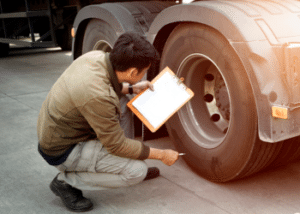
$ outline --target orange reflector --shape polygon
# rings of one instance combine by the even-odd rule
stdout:
[[[285,119],[289,118],[288,117],[288,109],[286,108],[273,106],[272,109],[272,116],[276,118]]]
[[[71,31],[71,35],[74,39],[75,35],[75,29],[73,27]]]

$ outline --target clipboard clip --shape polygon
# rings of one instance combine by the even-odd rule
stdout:
[[[183,82],[184,80],[184,78],[183,77],[179,78],[178,77],[174,75],[173,77],[177,84],[182,86],[182,87],[185,91],[187,87],[185,86]]]

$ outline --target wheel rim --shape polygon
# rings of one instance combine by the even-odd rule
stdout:
[[[97,41],[93,48],[93,50],[101,50],[105,52],[111,52],[112,48],[110,44],[107,42],[103,40],[98,40],[100,41]]]
[[[183,107],[178,113],[180,121],[189,137],[200,146],[206,148],[214,148],[220,145],[226,136],[230,127],[230,97],[227,85],[217,65],[207,56],[198,53],[196,54],[192,54],[186,57],[182,62],[177,72],[177,75],[184,78],[184,82],[195,94],[192,100]]]

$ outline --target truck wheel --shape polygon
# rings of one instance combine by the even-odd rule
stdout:
[[[177,26],[171,34],[167,41],[162,54],[160,69],[169,66],[179,77],[183,77],[186,85],[194,91],[195,95],[186,105],[167,122],[166,126],[171,137],[179,151],[187,153],[184,157],[188,164],[203,176],[212,181],[225,182],[250,175],[266,167],[273,161],[282,145],[261,142],[258,137],[258,126],[255,102],[248,77],[238,57],[228,42],[219,32],[206,26],[194,23],[185,23]]]
[[[0,57],[4,57],[8,56],[9,52],[9,44],[5,43],[0,43]]]
[[[83,41],[82,54],[86,53],[92,50],[101,50],[105,52],[110,52],[112,49],[113,45],[117,39],[118,38],[117,34],[111,26],[105,22],[101,20],[96,19],[92,19],[88,24],[85,32]]]

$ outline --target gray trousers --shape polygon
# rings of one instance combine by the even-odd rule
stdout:
[[[116,156],[109,154],[98,139],[86,142],[82,142],[76,145],[64,163],[55,167],[60,171],[58,178],[59,180],[63,180],[72,186],[84,190],[100,190],[108,188],[112,188],[125,187],[137,184],[144,180],[146,176],[148,168],[144,161],[136,160]],[[131,111],[127,107],[126,105],[129,100],[126,96],[120,99],[121,107],[121,113],[120,124],[127,138],[134,138],[133,116]]]

